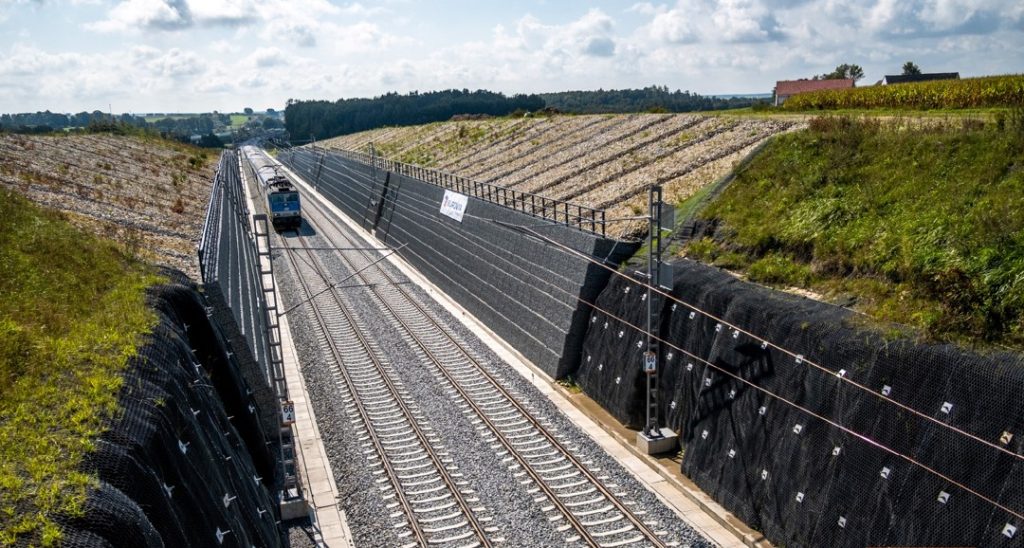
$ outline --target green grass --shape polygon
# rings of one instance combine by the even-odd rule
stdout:
[[[243,114],[230,114],[231,128],[239,128],[243,126],[249,120],[250,116]]]
[[[200,115],[198,114],[176,113],[177,114],[164,115],[146,116],[144,118],[147,123],[152,123],[164,119],[170,119],[174,120],[185,119],[195,117]]]
[[[752,279],[770,284],[808,288],[838,299],[856,298],[857,307],[875,318],[912,325],[933,339],[975,343],[995,343],[1024,349],[1024,111],[989,122],[957,120],[920,127],[861,119],[831,117],[812,120],[808,130],[779,136],[737,176],[736,180],[700,216],[721,220],[716,239],[692,241],[685,253],[701,260],[745,272]]]
[[[121,372],[156,318],[145,305],[145,289],[159,280],[142,265],[113,245],[73,228],[56,213],[41,210],[17,194],[0,189],[0,305],[0,545],[31,543],[47,545],[59,543],[60,534],[50,517],[57,513],[80,515],[88,487],[96,480],[77,470],[84,455],[92,450],[106,420],[117,412],[117,394],[122,383]]]

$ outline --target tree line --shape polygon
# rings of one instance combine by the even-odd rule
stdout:
[[[541,94],[547,106],[565,112],[584,114],[601,113],[666,112],[685,112],[715,110],[749,107],[756,99],[739,97],[725,98],[698,95],[689,91],[671,90],[666,86],[650,86],[642,89],[575,91]]]
[[[126,114],[115,116],[96,110],[90,113],[85,111],[75,114],[53,113],[48,110],[42,112],[6,114],[0,115],[0,130],[13,132],[28,133],[48,133],[53,131],[74,128],[86,128],[92,124],[114,122],[140,128],[144,128],[148,125],[144,118]]]
[[[334,102],[321,100],[299,101],[289,100],[285,109],[286,128],[294,140],[303,140],[311,137],[320,139],[392,125],[415,125],[447,120],[459,114],[502,116],[518,111],[534,111],[544,108],[544,101],[536,95],[515,95],[508,97],[503,94],[482,90],[473,91],[452,89],[425,93],[412,92],[404,95],[390,93],[372,98],[340,99]]]
[[[143,117],[130,114],[113,115],[99,111],[85,112],[74,114],[54,113],[47,110],[42,112],[5,114],[0,115],[0,132],[43,134],[59,131],[80,131],[125,134],[148,133],[184,142],[192,142],[205,147],[221,147],[224,143],[214,134],[225,130],[231,123],[231,116],[216,112],[185,116],[167,116],[149,122]],[[268,116],[261,119],[256,118],[251,127],[243,127],[237,132],[282,128],[283,124],[274,117]],[[198,141],[192,138],[198,135]]]
[[[643,89],[582,91],[510,96],[484,90],[450,90],[422,93],[414,92],[404,95],[390,93],[372,98],[340,99],[334,102],[322,100],[299,101],[289,100],[285,111],[286,127],[293,139],[301,141],[311,138],[322,139],[392,125],[414,125],[447,120],[457,115],[483,115],[500,116],[540,111],[546,109],[576,114],[650,112],[683,112],[748,107],[755,101],[749,98],[719,98],[699,95],[688,91],[671,91],[666,87],[653,86]]]

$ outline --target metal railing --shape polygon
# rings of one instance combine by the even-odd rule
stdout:
[[[506,207],[532,216],[549,220],[585,231],[606,236],[606,214],[604,210],[489,183],[472,180],[447,172],[422,167],[350,150],[330,150],[312,147],[313,153],[320,153],[319,162],[323,162],[324,155],[329,154],[412,178],[485,201]]]
[[[208,245],[211,237],[210,231],[211,231],[210,221],[213,214],[215,205],[219,205],[219,196],[222,186],[222,168],[234,156],[227,153],[222,153],[216,169],[204,221],[203,227],[201,231],[201,238],[197,248],[198,259],[200,272],[200,279],[205,282],[206,278],[206,267],[209,251]]]

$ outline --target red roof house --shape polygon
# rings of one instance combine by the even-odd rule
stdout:
[[[775,106],[781,105],[789,96],[814,91],[832,89],[846,89],[854,87],[854,79],[826,79],[824,80],[811,80],[777,81],[775,89]]]

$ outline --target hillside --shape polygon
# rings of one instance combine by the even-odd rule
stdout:
[[[210,192],[216,160],[215,153],[161,139],[100,134],[59,136],[0,135],[0,188],[15,191],[42,205],[64,212],[72,223],[89,231],[119,241],[124,250],[152,262],[165,264],[198,278],[196,249]]]
[[[95,479],[78,471],[80,461],[93,449],[107,419],[117,412],[117,394],[123,382],[121,371],[155,321],[154,314],[145,306],[144,289],[158,280],[146,268],[115,245],[70,226],[60,213],[40,209],[16,193],[0,187],[0,313],[0,545],[23,543],[54,545],[61,534],[52,519],[54,514],[75,515],[82,512],[87,489],[95,485]]]
[[[632,217],[646,212],[646,188],[653,184],[663,184],[666,200],[678,204],[706,185],[727,173],[738,160],[767,138],[797,126],[797,122],[768,119],[748,119],[678,114],[631,114],[534,117],[440,122],[421,126],[384,128],[331,139],[316,144],[338,149],[368,152],[371,142],[377,153],[390,159],[454,173],[464,177],[607,210],[608,220]],[[632,237],[647,229],[640,221],[622,221],[609,224],[609,234],[619,237]]]
[[[916,327],[933,339],[1004,344],[1024,349],[1024,116],[1019,112],[1008,119],[934,121],[928,124],[830,117],[812,120],[808,130],[788,134],[769,144],[701,215],[705,233],[684,250],[688,256],[743,273],[756,282],[811,290],[834,302],[849,304],[873,317]]]

